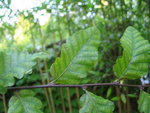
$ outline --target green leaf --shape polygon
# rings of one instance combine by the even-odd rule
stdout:
[[[44,113],[41,111],[42,105],[42,104],[40,100],[35,97],[34,98],[35,94],[33,91],[29,90],[23,90],[15,94],[15,96],[11,97],[11,99],[9,101],[9,106],[8,113]]]
[[[6,90],[5,87],[10,86],[12,86],[14,84],[14,80],[13,75],[12,77],[10,73],[9,75],[9,72],[7,70],[9,64],[7,60],[5,59],[8,59],[8,55],[7,57],[6,53],[2,52],[0,52],[0,93],[2,94],[7,91],[4,90]]]
[[[126,98],[124,94],[121,94],[121,99],[124,104],[126,103]]]
[[[138,102],[138,108],[141,113],[150,113],[150,106],[149,108],[150,102],[150,94],[147,93],[143,91],[142,92],[141,90],[140,95]]]
[[[12,4],[11,3],[11,0],[7,0],[8,5]]]
[[[148,69],[148,62],[150,62],[150,56],[148,54],[150,50],[150,45],[148,41],[144,39],[136,29],[132,27],[128,27],[125,32],[121,39],[121,44],[124,50],[123,52],[123,56],[122,57],[117,59],[116,63],[113,68],[115,75],[120,79],[136,79],[142,77],[147,73]]]
[[[36,58],[41,59],[46,59],[53,56],[54,53],[50,54],[52,53],[44,52],[39,52],[37,53],[36,53],[33,55],[34,59],[38,59]]]
[[[10,62],[12,63],[12,67],[11,67],[10,71],[13,75],[15,77],[19,79],[20,79],[26,74],[30,73],[32,71],[32,67],[36,64],[33,60],[34,60],[34,58],[32,54],[24,53],[23,53],[14,52],[9,54],[10,56],[10,60],[11,58]]]
[[[74,35],[67,40],[66,44],[63,45],[61,51],[61,57],[56,59],[55,63],[52,65],[50,70],[53,77],[56,82],[56,83],[67,84],[77,84],[81,82],[81,78],[85,78],[87,76],[87,72],[91,69],[98,58],[98,48],[100,41],[99,31],[96,27],[92,27],[87,29],[74,34]]]
[[[13,76],[9,75],[0,75],[0,94],[2,94],[6,93],[6,87],[8,86],[12,86],[14,84],[14,80]]]
[[[8,91],[7,90],[3,85],[2,86],[0,82],[0,94],[4,94]]]
[[[133,98],[137,98],[137,95],[135,94],[127,94],[128,97]]]
[[[107,91],[107,96],[106,94],[107,99],[111,94],[112,92],[112,88],[109,88]]]
[[[116,96],[112,98],[111,101],[119,101],[120,99],[120,97]]]
[[[31,55],[27,53],[20,53],[16,51],[12,51],[7,53],[2,53],[2,57],[0,58],[1,60],[0,71],[0,75],[4,75],[6,76],[8,75],[13,76],[19,79],[21,79],[24,75],[25,74],[26,74],[31,71],[33,65],[34,67],[35,63],[36,62],[33,62],[34,57]]]
[[[114,109],[114,105],[113,102],[110,101],[99,96],[97,96],[90,92],[86,91],[86,94],[85,94],[80,98],[81,108],[79,112],[82,113],[113,113]]]
[[[14,77],[19,78],[17,79],[21,79],[23,76],[31,71],[32,71],[31,67],[35,65],[35,62],[33,62],[33,58],[34,59],[31,54],[25,53],[19,53],[16,51],[12,51],[10,52],[0,52],[0,90],[1,88],[0,92],[1,94],[1,92],[4,88],[8,86],[12,86],[14,83]]]

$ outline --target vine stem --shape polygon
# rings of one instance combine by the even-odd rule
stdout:
[[[0,96],[1,101],[3,99],[1,95]]]
[[[55,107],[54,103],[53,96],[51,88],[48,88],[49,95],[52,108],[53,113],[56,113]],[[47,75],[46,80],[47,78],[47,83],[50,83],[49,77],[50,77],[48,73],[48,69],[46,59],[44,59],[44,67]]]
[[[49,102],[50,104],[52,113],[56,113],[55,107],[54,103],[53,96],[51,88],[48,88],[47,90],[48,92],[46,93],[49,93],[49,97],[47,98],[50,98]],[[44,62],[44,69],[47,75],[46,79],[47,81],[48,82],[44,84],[50,83],[49,77],[50,77],[48,72],[47,61],[45,57]],[[42,30],[40,24],[39,25],[39,21],[37,18],[37,23],[39,32],[41,37],[43,38]],[[44,46],[42,43],[42,51],[44,51]]]
[[[122,104],[120,98],[117,103],[118,109],[118,113],[122,113]],[[115,87],[116,91],[116,94],[119,98],[120,96],[120,91],[118,87]]]
[[[130,98],[128,96],[126,97],[127,99],[127,104],[126,102],[127,106],[127,113],[131,113],[131,107],[132,109],[130,102]],[[128,95],[128,89],[127,87],[125,94],[126,92],[126,95]]]
[[[7,113],[6,100],[5,95],[3,93],[2,97],[4,109],[4,113]]]
[[[46,84],[42,75],[43,75],[43,71],[41,67],[40,66],[40,60],[39,59],[37,60],[38,68],[40,73],[41,81],[42,85],[45,85]],[[48,93],[46,88],[44,88],[44,91],[46,99],[48,103],[48,105],[49,111],[53,113],[51,103],[50,104]],[[35,51],[36,51],[36,45],[35,41],[32,30],[31,29],[31,33],[32,37],[31,36],[32,40],[32,44]]]
[[[72,113],[72,107],[71,103],[70,90],[68,86],[66,90],[67,92],[67,97],[68,103],[69,107],[68,105],[69,109],[69,113]]]
[[[141,85],[127,84],[122,84],[118,82],[113,82],[111,83],[102,83],[88,84],[79,84],[81,85],[71,84],[64,85],[49,83],[51,84],[43,85],[30,86],[26,86],[14,87],[9,87],[6,89],[11,90],[27,89],[40,88],[57,87],[76,87],[83,88],[83,89],[88,87],[99,86],[116,86],[129,87],[133,87],[137,88],[142,89],[145,87],[150,87],[150,85]]]
[[[64,96],[62,88],[60,88],[60,92],[62,104],[63,113],[66,113],[65,105],[64,100]]]
[[[44,87],[44,91],[46,99],[48,103],[49,112],[50,111],[53,113],[51,103],[49,99],[48,93],[46,89]],[[40,61],[38,59],[38,66],[40,73],[40,74],[42,85],[45,85],[45,82],[42,76],[43,75],[43,71],[40,67]]]
[[[74,89],[76,90],[76,94],[78,106],[79,109],[80,107],[80,99],[79,88],[77,87]]]

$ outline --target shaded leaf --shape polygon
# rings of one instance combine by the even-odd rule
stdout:
[[[136,79],[142,77],[147,73],[148,69],[148,62],[150,62],[150,55],[149,57],[148,53],[150,50],[150,45],[148,41],[144,39],[136,29],[132,27],[128,27],[125,32],[121,39],[121,44],[124,50],[123,52],[123,56],[122,57],[117,59],[116,63],[113,68],[115,74],[118,78],[123,79],[125,78],[130,79]]]
[[[43,52],[40,52],[36,53],[33,55],[34,59],[38,59],[36,58],[41,59],[45,59],[53,57],[53,55],[54,53]]]
[[[135,94],[127,94],[128,97],[133,98],[137,98],[137,95]]]
[[[106,94],[107,99],[111,94],[112,92],[112,88],[109,88],[107,91],[107,96]]]
[[[42,105],[42,104],[40,100],[33,96],[35,96],[35,95],[33,91],[29,90],[23,90],[15,94],[15,96],[12,96],[9,102],[9,106],[8,113],[44,113],[41,111]]]
[[[121,94],[121,99],[124,104],[126,103],[126,98],[124,94]]]
[[[143,91],[142,92],[141,90],[140,95],[138,102],[138,108],[141,113],[150,113],[150,106],[149,108],[150,102],[150,94],[147,93]]]
[[[99,96],[94,95],[93,93],[86,91],[86,95],[85,93],[80,99],[81,107],[79,112],[82,113],[113,113],[114,109],[114,105],[113,102],[110,101]]]
[[[7,90],[4,86],[0,84],[0,94],[4,94],[8,91]]]
[[[96,27],[92,27],[74,34],[74,35],[67,40],[66,44],[63,45],[61,51],[61,57],[56,59],[55,63],[52,65],[50,70],[54,80],[56,83],[67,84],[76,84],[80,83],[81,79],[86,77],[87,73],[93,66],[95,62],[98,58],[98,47],[100,42],[100,38],[98,29]]]

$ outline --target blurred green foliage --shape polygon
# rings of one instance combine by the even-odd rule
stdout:
[[[77,31],[87,28],[91,26],[96,25],[99,29],[101,33],[101,37],[102,41],[99,50],[99,58],[98,63],[94,66],[93,70],[89,72],[88,77],[82,82],[87,83],[93,83],[110,82],[114,81],[114,75],[112,71],[112,67],[116,60],[116,58],[122,54],[122,49],[120,46],[119,40],[127,26],[132,26],[139,30],[144,38],[150,40],[149,36],[150,36],[150,0],[45,0],[38,6],[27,10],[19,11],[13,11],[10,6],[13,0],[0,0],[0,11],[3,11],[5,13],[0,14],[0,50],[4,51],[7,50],[12,50],[23,51],[31,53],[43,52],[41,55],[41,57],[36,59],[37,64],[33,68],[33,73],[27,75],[21,80],[16,80],[16,86],[33,85],[40,85],[42,80],[46,83],[52,80],[50,73],[50,66],[54,61],[56,57],[60,56],[60,50],[62,45],[68,37]],[[122,104],[122,111],[126,111],[127,103],[125,99],[130,96],[130,112],[134,113],[138,113],[137,104],[135,100],[140,91],[133,89],[121,88],[120,91],[122,93],[121,100],[116,93],[118,90],[113,87],[95,87],[88,89],[97,94],[112,100],[114,101],[116,106],[119,100]],[[62,105],[64,99],[64,103],[65,109],[68,113],[69,110],[67,93],[65,88],[62,89],[63,95],[63,99],[59,88],[51,88],[53,97],[56,113],[62,113],[63,106]],[[73,113],[78,113],[78,102],[76,90],[73,88],[70,89],[70,94],[72,109]],[[44,113],[49,113],[48,107],[48,103],[44,95],[45,93],[44,89],[34,89],[38,98],[43,101],[43,107]],[[41,24],[40,19],[35,15],[40,15],[43,19],[45,14],[48,14],[47,21],[43,24]],[[8,91],[6,100],[8,101],[13,93],[12,91]],[[124,81],[127,83],[138,83],[139,85],[139,80],[132,81]],[[3,113],[3,105],[0,100],[0,112]],[[80,97],[83,93],[83,91],[79,90]],[[115,112],[118,112],[118,107],[116,107]],[[18,18],[14,22],[13,18]],[[7,16],[8,20],[5,20]],[[47,79],[48,76],[51,79]]]

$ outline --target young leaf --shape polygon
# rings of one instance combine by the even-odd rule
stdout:
[[[35,96],[35,95],[33,91],[29,90],[23,90],[17,93],[16,94],[15,96],[11,97],[10,101],[9,102],[9,106],[8,113],[44,113],[41,111],[42,105],[42,104],[40,100],[33,96]]]
[[[147,93],[143,91],[142,92],[141,90],[140,95],[138,102],[138,108],[141,113],[150,113],[150,106],[149,108],[150,102],[150,94]]]
[[[100,41],[99,31],[96,27],[92,27],[74,34],[72,37],[67,40],[66,44],[63,45],[61,51],[61,57],[56,59],[55,63],[52,65],[50,70],[53,77],[56,82],[56,83],[67,84],[76,84],[80,83],[81,79],[82,78],[86,77],[87,73],[93,66],[95,62],[98,58],[98,48]]]
[[[79,112],[82,113],[113,113],[114,109],[114,105],[113,102],[110,101],[103,98],[99,96],[97,96],[90,92],[86,91],[86,95],[85,93],[80,99],[81,107]]]
[[[132,27],[128,27],[125,32],[122,38],[121,39],[121,44],[124,50],[123,52],[123,56],[122,57],[117,59],[116,63],[113,68],[115,74],[118,78],[123,79],[135,79],[139,78],[143,76],[147,73],[148,69],[148,62],[150,62],[150,56],[148,54],[150,50],[150,45],[148,41],[144,39],[136,29]]]

